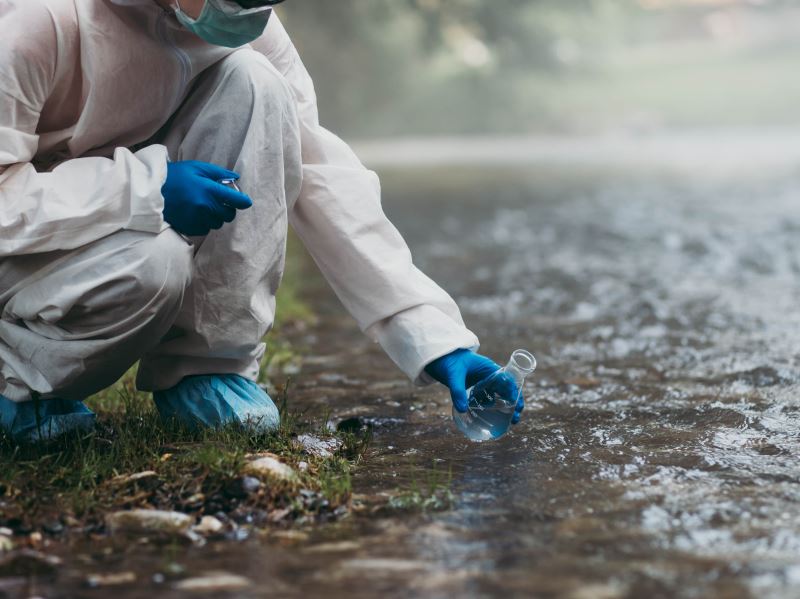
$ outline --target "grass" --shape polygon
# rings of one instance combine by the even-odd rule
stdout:
[[[426,471],[425,480],[421,482],[414,478],[409,488],[400,490],[389,499],[387,506],[390,510],[423,512],[447,510],[451,508],[454,502],[454,496],[451,489],[452,481],[452,474],[449,470],[446,475],[440,470],[435,467]]]
[[[148,398],[130,388],[131,383],[126,380],[114,409],[108,409],[105,397],[89,403],[97,410],[99,425],[91,434],[67,436],[45,445],[17,445],[6,437],[0,438],[0,457],[4,464],[0,485],[0,525],[23,531],[43,529],[55,521],[82,527],[89,532],[102,530],[105,513],[119,509],[152,508],[182,511],[196,516],[239,510],[270,510],[290,508],[287,519],[323,517],[349,501],[351,472],[366,447],[366,438],[340,434],[343,447],[331,458],[320,458],[304,453],[294,440],[299,433],[312,432],[321,436],[332,436],[286,408],[288,393],[284,388],[280,429],[270,434],[253,434],[235,426],[214,430],[193,431],[174,424],[162,423]],[[249,453],[272,452],[299,474],[295,481],[271,481],[255,494],[243,498],[228,490],[242,477]],[[148,471],[156,473],[139,481],[126,480],[127,476]],[[319,497],[317,502],[297,501],[301,491],[305,495]],[[304,471],[298,467],[301,461],[307,463]]]
[[[21,532],[52,528],[54,521],[91,532],[102,531],[105,513],[119,509],[148,508],[175,510],[200,516],[208,513],[256,510],[286,512],[285,521],[328,515],[350,500],[351,473],[366,448],[367,439],[356,435],[331,433],[308,419],[305,414],[289,409],[289,382],[277,386],[281,415],[281,427],[271,434],[253,434],[233,425],[219,430],[193,430],[160,420],[149,395],[135,390],[135,367],[115,385],[87,399],[87,405],[98,414],[98,427],[90,434],[66,436],[44,445],[19,445],[0,433],[0,525]],[[304,326],[315,318],[312,311],[301,299],[301,285],[304,260],[296,240],[291,237],[284,281],[278,300],[280,309],[260,378],[266,380],[271,369],[279,371],[300,358],[282,332],[292,326]],[[241,478],[250,453],[271,452],[297,471],[297,480],[280,482],[270,481],[256,493],[242,498],[230,490]],[[339,435],[343,445],[331,458],[319,458],[305,453],[295,442],[296,435],[310,431],[321,437]],[[135,481],[127,480],[130,475],[149,471],[156,473]]]

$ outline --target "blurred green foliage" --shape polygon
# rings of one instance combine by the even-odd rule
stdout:
[[[288,0],[279,11],[317,85],[323,122],[333,129],[354,136],[390,136],[400,134],[471,134],[590,130],[628,122],[678,125],[783,123],[794,118],[800,88],[789,84],[791,65],[800,55],[800,45],[781,26],[798,10],[788,1],[725,3],[654,0],[358,0]],[[767,39],[733,41],[715,38],[727,18],[747,35],[751,24],[773,24],[779,32]],[[754,78],[763,84],[762,67],[770,78],[767,85],[749,86],[746,82]]]

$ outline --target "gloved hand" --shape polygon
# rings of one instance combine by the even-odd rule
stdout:
[[[161,190],[164,200],[164,220],[180,233],[192,236],[206,235],[210,230],[221,228],[224,223],[233,221],[236,215],[236,211],[248,208],[252,205],[252,200],[246,195],[218,182],[225,179],[239,180],[239,174],[215,165],[198,161],[168,162],[167,178]]]
[[[456,410],[462,414],[468,410],[468,398],[465,390],[473,386],[500,369],[500,366],[490,359],[465,349],[459,349],[433,361],[425,367],[425,371],[436,380],[450,389],[452,402]],[[516,424],[524,407],[524,400],[520,395],[512,420],[512,424]]]

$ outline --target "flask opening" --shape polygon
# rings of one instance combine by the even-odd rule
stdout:
[[[537,365],[536,359],[528,350],[518,349],[513,352],[511,356],[511,363],[519,370],[528,374],[532,372],[536,369]]]

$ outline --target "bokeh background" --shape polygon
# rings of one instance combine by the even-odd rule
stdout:
[[[425,135],[648,132],[671,128],[784,126],[797,124],[800,89],[797,66],[800,61],[800,3],[788,0],[339,0],[289,0],[279,10],[317,85],[323,123],[349,138]]]

